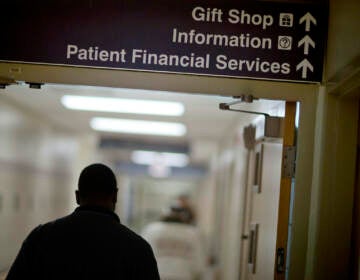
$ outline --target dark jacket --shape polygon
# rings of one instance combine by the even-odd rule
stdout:
[[[24,242],[20,251],[7,276],[6,280],[23,279],[42,279],[46,280],[59,279],[82,279],[86,280],[95,279],[131,279],[148,280],[159,279],[156,260],[149,244],[142,238],[120,223],[118,216],[112,212],[98,207],[79,207],[71,214],[62,218],[37,227],[29,235]]]

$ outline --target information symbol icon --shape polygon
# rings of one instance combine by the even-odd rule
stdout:
[[[291,50],[292,48],[292,37],[290,36],[278,36],[278,49],[281,50]]]

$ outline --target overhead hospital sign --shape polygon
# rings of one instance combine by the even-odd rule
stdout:
[[[318,4],[259,1],[199,1],[173,0],[135,1],[117,0],[35,1],[17,0],[10,4],[2,13],[0,20],[1,26],[0,61],[86,67],[193,74],[215,76],[307,82],[320,82],[322,78],[324,52],[327,30],[327,10]]]

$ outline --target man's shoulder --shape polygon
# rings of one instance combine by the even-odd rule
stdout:
[[[50,229],[60,224],[66,222],[64,221],[68,220],[71,215],[71,214],[58,218],[54,219],[38,225],[38,226],[34,228],[32,232],[35,234],[41,234],[41,233]]]
[[[119,227],[123,234],[127,235],[129,238],[129,239],[133,241],[133,244],[135,247],[140,246],[146,246],[144,247],[150,246],[146,240],[140,235],[135,232],[126,226],[122,224],[119,224]]]
[[[76,219],[72,213],[63,217],[53,220],[47,222],[39,225],[33,229],[30,233],[27,238],[29,241],[36,242],[39,240],[50,240],[56,237],[66,238],[64,234],[68,235],[74,232],[80,233],[79,229],[86,230],[82,221],[80,222]],[[134,231],[119,222],[114,222],[107,223],[108,226],[104,227],[95,223],[95,224],[90,227],[94,229],[93,234],[98,234],[106,236],[107,239],[115,244],[120,242],[122,245],[125,239],[127,247],[140,248],[145,248],[149,246],[148,242],[141,236]],[[91,234],[89,233],[86,238],[88,238]]]
[[[27,240],[35,240],[39,238],[39,236],[46,234],[50,230],[58,223],[65,219],[71,215],[69,215],[49,221],[41,224],[39,224],[34,228],[32,229],[27,238]]]

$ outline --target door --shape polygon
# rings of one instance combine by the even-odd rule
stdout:
[[[260,280],[272,279],[274,272],[273,260],[275,256],[276,238],[277,220],[278,214],[276,210],[279,204],[281,173],[282,145],[280,141],[276,142],[268,142],[264,141],[259,143],[257,149],[261,152],[255,152],[255,165],[254,180],[251,193],[251,212],[249,224],[248,243],[248,250],[247,267],[248,275],[247,279]]]
[[[286,262],[288,246],[289,217],[290,209],[291,185],[293,181],[295,156],[295,128],[296,102],[286,102],[285,111],[285,116],[283,122],[283,139],[269,139],[265,138],[257,143],[254,149],[249,149],[248,164],[248,173],[247,196],[244,206],[244,213],[245,213],[242,239],[243,245],[241,249],[241,280],[252,279],[266,280],[269,279],[286,279]]]

